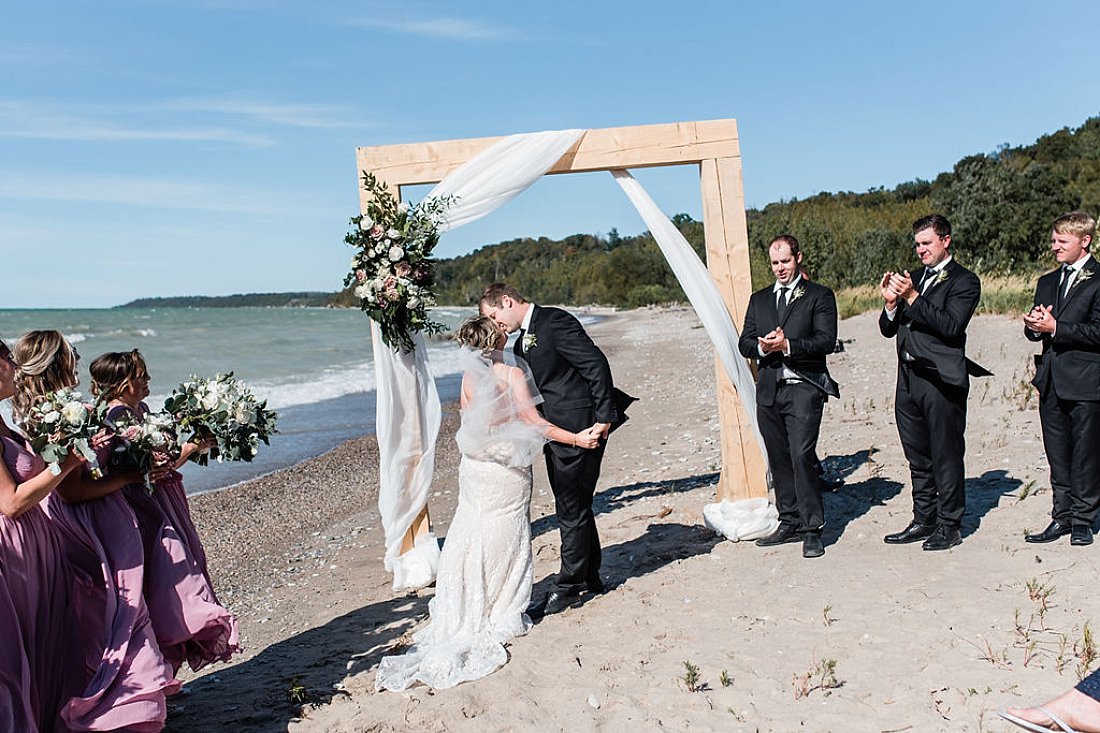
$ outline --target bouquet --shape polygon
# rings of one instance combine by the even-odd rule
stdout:
[[[168,412],[147,413],[141,417],[131,412],[123,415],[111,423],[106,423],[121,440],[121,445],[115,448],[112,463],[123,467],[136,469],[146,475],[146,487],[150,492],[154,488],[148,478],[148,473],[153,469],[173,465],[180,455],[180,449],[174,417]]]
[[[210,440],[215,443],[209,454],[219,461],[252,461],[258,451],[259,443],[269,444],[269,437],[276,432],[277,413],[266,408],[266,401],[259,401],[231,372],[208,379],[192,375],[190,380],[179,385],[165,402],[164,410],[172,416],[180,433],[192,432],[191,442],[199,443]],[[201,465],[208,465],[209,455],[202,451],[191,458]]]
[[[393,349],[408,352],[413,350],[412,334],[416,332],[440,333],[445,327],[429,318],[428,307],[435,305],[432,251],[438,241],[443,212],[453,202],[453,196],[426,200],[413,207],[398,201],[372,173],[363,173],[364,187],[371,195],[366,214],[352,218],[353,231],[345,235],[345,242],[358,250],[351,260],[351,270],[344,280],[345,287],[355,285],[354,292],[362,310],[378,323],[385,343]]]
[[[61,472],[60,466],[74,450],[85,459],[94,479],[99,479],[103,475],[92,445],[92,439],[100,429],[100,422],[105,410],[105,403],[98,402],[92,403],[86,401],[81,393],[70,388],[64,388],[47,394],[38,404],[32,407],[22,426],[31,442],[33,450],[43,458],[52,474],[57,475]]]

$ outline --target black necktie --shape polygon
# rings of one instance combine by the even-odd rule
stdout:
[[[1056,306],[1059,310],[1063,304],[1067,289],[1067,285],[1073,272],[1072,266],[1068,265],[1064,265],[1062,268],[1062,274],[1059,285],[1056,302]]]
[[[933,277],[938,273],[932,268],[926,268],[918,285],[918,292],[923,295],[924,294],[925,286],[929,281]]]
[[[790,286],[781,286],[778,297],[777,310],[778,319],[781,323],[789,305]]]

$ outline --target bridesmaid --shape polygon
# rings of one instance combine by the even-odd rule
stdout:
[[[72,571],[63,556],[58,535],[39,504],[65,477],[82,464],[74,452],[61,464],[58,476],[46,470],[45,462],[31,450],[27,440],[7,425],[0,414],[0,562],[0,730],[39,732],[65,730],[58,717],[62,706],[69,698],[82,691],[90,676],[79,661],[80,647],[67,613],[73,588]],[[9,348],[0,340],[0,402],[14,396],[16,367]]]
[[[145,554],[145,597],[158,643],[176,672],[185,660],[194,671],[213,661],[226,661],[239,649],[236,619],[217,601],[208,572],[205,552],[190,514],[181,474],[174,470],[168,470],[155,479],[155,489],[151,494],[143,484],[129,484],[122,490],[135,513],[143,538]],[[110,352],[97,357],[91,364],[92,391],[99,399],[108,400],[107,420],[112,423],[128,416],[140,418],[150,410],[142,400],[149,395],[149,375],[143,356],[136,349],[129,352]],[[182,447],[182,455],[173,468],[181,467],[201,446],[188,442]]]
[[[63,546],[85,577],[83,597],[76,600],[74,624],[85,639],[85,657],[94,674],[87,686],[62,709],[62,717],[71,730],[99,730],[158,731],[163,728],[166,714],[166,696],[178,692],[180,684],[158,647],[143,594],[144,554],[137,520],[120,489],[126,484],[142,481],[138,471],[118,472],[96,481],[74,470],[47,499],[45,510],[62,536]],[[13,352],[18,368],[12,412],[17,421],[23,419],[34,404],[51,391],[77,385],[77,354],[58,331],[31,331],[19,339]],[[101,465],[106,466],[107,447],[97,448]],[[94,565],[82,560],[92,555]]]

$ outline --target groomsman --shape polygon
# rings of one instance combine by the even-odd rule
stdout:
[[[1036,357],[1036,373],[1033,383],[1040,393],[1039,411],[1045,448],[1048,459],[1053,497],[1052,523],[1041,533],[1025,535],[1025,541],[1044,544],[1069,533],[1071,545],[1087,545],[1093,542],[1092,528],[1100,502],[1100,325],[1100,266],[1088,251],[1096,233],[1096,220],[1084,212],[1076,211],[1054,220],[1051,237],[1051,248],[1060,268],[1039,278],[1032,311],[1024,316],[1026,338],[1042,342],[1042,354]]]
[[[912,273],[885,272],[879,286],[885,304],[879,320],[880,331],[886,338],[897,337],[898,371],[894,412],[902,446],[910,466],[913,498],[913,519],[904,530],[883,537],[887,544],[903,544],[923,540],[923,550],[946,550],[961,543],[960,524],[965,508],[964,464],[966,415],[970,376],[989,376],[989,372],[965,357],[966,329],[978,303],[981,290],[979,277],[955,261],[950,253],[951,225],[942,215],[928,215],[913,223],[915,251],[923,266]]]
[[[802,540],[804,558],[821,557],[824,553],[821,535],[825,520],[816,448],[824,403],[828,397],[839,397],[839,388],[826,369],[826,356],[834,351],[837,340],[837,307],[833,291],[802,276],[800,269],[802,257],[798,240],[784,233],[770,243],[768,252],[775,283],[752,294],[738,345],[743,356],[757,360],[757,416],[771,468],[780,525],[773,533],[755,542],[764,547]]]

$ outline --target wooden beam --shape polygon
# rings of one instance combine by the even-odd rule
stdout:
[[[702,162],[700,167],[704,225],[708,268],[736,325],[742,325],[751,290],[751,281],[748,242],[740,159],[735,157],[726,157]],[[751,428],[746,409],[720,362],[716,361],[716,378],[718,389],[718,410],[721,429],[723,463],[717,498],[731,500],[768,497],[765,462]]]
[[[739,156],[736,120],[729,119],[588,130],[548,173],[554,174],[675,165],[696,164],[706,159]],[[502,138],[492,137],[435,142],[403,144],[357,148],[357,161],[360,171],[370,171],[393,188],[438,182],[453,170]]]

